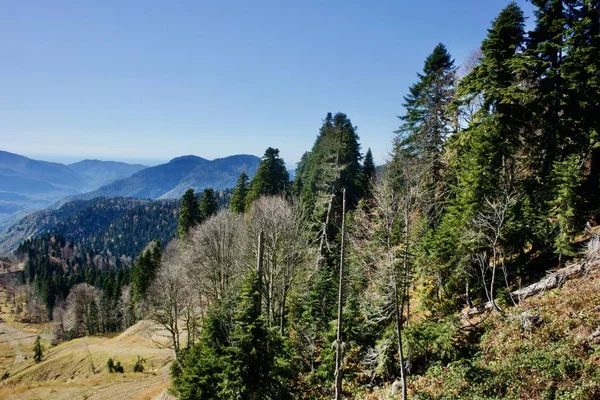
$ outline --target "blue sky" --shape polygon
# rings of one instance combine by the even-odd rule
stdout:
[[[378,164],[386,159],[402,108],[402,99],[426,57],[438,42],[444,42],[459,65],[480,43],[495,16],[509,2],[505,0],[274,1],[22,1],[0,0],[0,149],[49,160],[66,161],[94,158],[154,163],[185,154],[195,154],[210,159],[240,153],[261,155],[268,146],[278,147],[289,165],[297,162],[303,152],[310,149],[326,112],[344,111],[357,126],[363,149],[371,146]],[[532,6],[523,0],[518,2],[530,17]]]

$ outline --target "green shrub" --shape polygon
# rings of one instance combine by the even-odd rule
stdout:
[[[143,373],[144,371],[144,364],[146,361],[145,359],[141,358],[140,359],[139,355],[133,369],[133,372],[139,373]]]

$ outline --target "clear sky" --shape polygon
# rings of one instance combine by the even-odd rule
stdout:
[[[238,153],[261,155],[268,146],[278,147],[290,167],[312,146],[325,113],[343,111],[357,127],[364,151],[371,146],[378,164],[386,159],[402,108],[402,99],[426,57],[438,42],[444,42],[459,65],[470,52],[479,47],[492,20],[509,0],[343,0],[133,1],[44,1],[0,0],[0,149],[42,159],[65,161],[95,158],[153,163],[192,153],[210,159]],[[531,4],[518,0],[528,16],[533,12]]]

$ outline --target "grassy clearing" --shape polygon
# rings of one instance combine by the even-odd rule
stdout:
[[[42,398],[47,399],[112,399],[116,398],[131,399],[151,399],[161,393],[170,384],[169,367],[171,359],[171,350],[158,347],[152,337],[155,327],[147,321],[142,321],[120,335],[112,338],[98,337],[82,338],[63,343],[55,347],[46,347],[43,361],[36,365],[30,357],[33,353],[31,345],[21,351],[28,356],[24,361],[16,364],[9,369],[10,377],[4,381],[0,393],[0,398],[7,399]],[[109,373],[106,365],[109,358],[122,363],[125,373]],[[138,356],[146,359],[145,369],[144,373],[132,373]]]

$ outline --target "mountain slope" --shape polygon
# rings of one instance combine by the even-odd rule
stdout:
[[[225,189],[234,187],[240,173],[245,172],[250,176],[254,175],[260,161],[258,157],[250,155],[236,155],[210,161],[200,157],[190,155],[176,158],[167,163],[142,170],[128,178],[118,180],[91,192],[75,196],[70,199],[89,199],[97,197],[124,197],[162,199],[179,198],[189,187],[199,191],[209,187],[216,189]]]
[[[68,166],[58,163],[35,160],[16,154],[0,150],[0,231],[5,227],[27,213],[44,208],[65,197],[82,193],[93,190],[114,180],[127,177],[141,170],[145,166],[95,160],[86,160]]]
[[[58,163],[34,160],[26,157],[4,151],[0,151],[0,175],[3,177],[0,182],[4,182],[4,178],[19,178],[26,179],[27,183],[20,186],[19,190],[25,190],[40,191],[35,187],[30,187],[38,184],[50,185],[55,188],[61,188],[67,191],[79,192],[82,185],[89,187],[82,177],[65,165]],[[5,187],[8,185],[4,184],[0,187]]]
[[[85,177],[89,185],[97,187],[107,184],[116,180],[128,177],[148,167],[137,164],[129,164],[121,162],[93,160],[84,160],[67,166],[79,175]]]
[[[63,236],[68,240],[87,248],[92,248],[99,254],[134,257],[153,239],[160,239],[164,244],[175,236],[178,214],[179,202],[174,200],[159,201],[125,198],[96,198],[91,200],[70,202],[55,210],[42,210],[26,216],[6,230],[0,237],[0,254],[8,254],[26,239],[36,237],[44,233]]]

